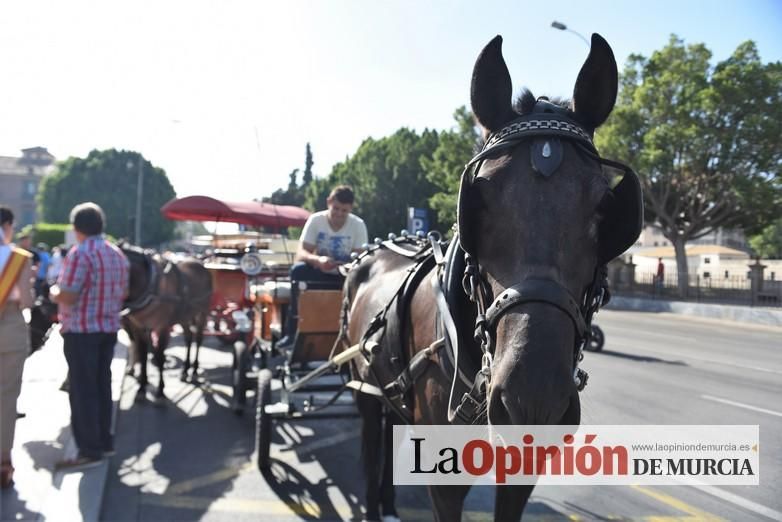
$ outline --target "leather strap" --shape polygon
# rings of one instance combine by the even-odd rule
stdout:
[[[499,295],[487,310],[486,315],[487,326],[491,330],[495,329],[499,319],[513,307],[524,303],[539,302],[555,306],[567,314],[572,321],[579,337],[583,337],[587,330],[586,324],[577,302],[563,286],[553,280],[543,279],[528,279],[508,288]]]

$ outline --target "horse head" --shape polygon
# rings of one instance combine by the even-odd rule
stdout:
[[[129,261],[129,280],[128,295],[125,301],[126,308],[135,309],[141,308],[147,304],[146,300],[149,295],[154,292],[156,266],[151,253],[141,248],[127,243],[123,242],[118,245]]]
[[[640,230],[640,187],[634,173],[628,169],[617,185],[591,143],[594,130],[608,118],[617,96],[617,67],[611,48],[601,36],[593,34],[590,53],[578,76],[571,104],[554,103],[525,91],[515,105],[511,99],[511,78],[501,52],[502,37],[497,36],[483,50],[475,63],[471,91],[471,107],[487,141],[483,151],[472,161],[461,181],[458,214],[459,240],[464,250],[476,260],[485,289],[490,342],[491,379],[488,389],[488,414],[491,424],[578,424],[580,420],[577,367],[585,331],[585,314],[595,293],[601,267],[633,244]]]

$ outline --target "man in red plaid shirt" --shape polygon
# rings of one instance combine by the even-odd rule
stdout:
[[[110,430],[112,411],[110,366],[120,324],[120,312],[128,290],[129,264],[123,253],[103,237],[105,216],[101,208],[93,203],[84,203],[74,207],[69,216],[79,243],[70,250],[65,258],[57,283],[51,290],[52,299],[58,303],[65,356],[69,367],[71,419],[71,429],[80,454],[75,458],[58,462],[56,468],[61,469],[84,467],[99,463],[102,458],[114,453],[113,440]]]

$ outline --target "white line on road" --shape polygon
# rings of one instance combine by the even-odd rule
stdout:
[[[714,486],[702,485],[692,486],[699,490],[743,508],[774,520],[782,520],[782,513],[771,508],[762,505]]]
[[[721,398],[708,395],[701,395],[701,398],[712,401],[726,404],[750,410],[768,414],[780,417],[782,417],[782,413],[775,411],[750,405]]]

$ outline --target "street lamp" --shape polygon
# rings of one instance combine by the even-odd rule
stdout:
[[[565,24],[554,20],[551,24],[551,27],[559,30],[566,31],[570,32],[576,35],[583,40],[587,47],[591,47],[589,41],[581,34],[573,30],[568,28]]]
[[[137,191],[136,200],[135,220],[134,224],[135,226],[134,243],[139,246],[141,245],[141,217],[142,207],[143,185],[143,159],[140,153],[138,159]],[[129,171],[133,166],[133,161],[128,161],[126,165]]]

